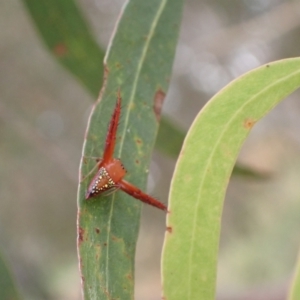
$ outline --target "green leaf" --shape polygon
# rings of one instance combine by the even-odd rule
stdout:
[[[0,256],[0,293],[1,299],[6,300],[15,300],[20,299],[19,294],[16,288],[14,280],[8,267],[1,254]]]
[[[101,85],[103,77],[103,64],[104,52],[101,50],[92,36],[88,27],[84,19],[76,5],[74,0],[23,0],[31,15],[42,38],[52,54],[54,54],[57,60],[63,65],[76,77],[80,80],[93,95],[97,96],[99,92],[99,86]]]
[[[293,280],[292,279],[292,284],[290,290],[289,297],[286,299],[291,300],[296,300],[300,299],[300,256],[299,256]]]
[[[216,269],[223,201],[233,167],[240,149],[253,125],[258,121],[280,101],[290,94],[300,86],[300,58],[294,58],[268,64],[248,73],[234,81],[214,96],[198,115],[187,135],[173,176],[169,200],[169,213],[167,219],[168,230],[166,234],[163,254],[162,267],[164,297],[169,300],[180,299],[203,299],[208,300],[215,299]]]
[[[182,7],[182,0],[154,0],[150,1],[137,0],[128,2],[123,12],[105,61],[106,78],[104,87],[90,119],[83,153],[84,157],[81,162],[81,171],[84,178],[96,163],[87,157],[101,156],[104,145],[108,125],[116,100],[116,94],[119,88],[123,99],[121,118],[116,143],[115,157],[121,158],[128,172],[126,179],[141,188],[145,188],[151,154],[158,128],[158,119],[160,103],[167,90],[178,36]],[[119,191],[109,196],[103,196],[87,201],[84,198],[91,176],[81,182],[78,194],[78,246],[84,295],[85,299],[133,299],[134,291],[134,265],[135,249],[138,232],[141,206],[140,202]],[[158,210],[158,216],[163,213]]]

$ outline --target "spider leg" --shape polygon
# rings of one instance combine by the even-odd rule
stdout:
[[[101,161],[103,159],[101,157],[89,156],[83,156],[83,159],[92,159],[96,161],[97,162]]]
[[[81,178],[80,183],[81,183],[87,179],[95,170],[96,169],[99,167],[100,163],[97,163],[85,176]],[[102,160],[100,159],[99,159],[98,162]]]
[[[98,162],[102,160],[102,158],[101,157],[89,156],[84,156],[84,158],[91,159],[97,160],[95,161]]]
[[[118,92],[118,96],[116,105],[110,122],[106,139],[104,151],[103,158],[93,157],[89,157],[96,159],[97,163],[93,168],[86,176],[81,179],[81,183],[82,182],[93,173],[96,168],[100,169],[101,165],[107,163],[108,163],[113,159],[113,155],[115,144],[116,138],[116,134],[121,111],[121,100],[120,89]]]
[[[117,186],[115,187],[114,187],[107,191],[103,193],[103,196],[108,196],[114,193],[121,188]]]
[[[122,180],[117,183],[117,184],[120,188],[122,190],[133,197],[143,202],[158,208],[162,210],[167,211],[167,207],[165,205],[154,198],[148,195],[143,192],[138,188],[130,183],[124,180]]]
[[[106,138],[105,147],[103,157],[103,162],[107,162],[113,158],[114,149],[115,147],[116,135],[121,112],[121,100],[120,89],[118,92],[117,102],[109,125],[108,132]]]

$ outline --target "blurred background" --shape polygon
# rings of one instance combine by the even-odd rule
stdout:
[[[76,247],[76,201],[78,170],[86,122],[94,100],[81,84],[54,59],[43,44],[25,7],[20,0],[0,1],[0,210],[0,249],[11,268],[24,299],[81,299]],[[254,178],[234,176],[230,183],[224,207],[218,276],[218,300],[284,299],[297,257],[299,243],[300,209],[300,95],[299,90],[278,106],[264,119],[254,127],[242,150],[238,161],[266,177]],[[173,75],[163,110],[179,127],[186,131],[201,108],[212,96],[233,79],[250,70],[268,62],[300,55],[300,1],[262,0],[209,0],[187,0],[185,7]],[[165,227],[165,216],[158,210],[144,206],[136,259],[136,298],[145,300],[160,299],[160,257]],[[78,0],[77,4],[82,11],[99,45],[105,50],[124,0]],[[166,203],[175,160],[156,151],[153,155],[148,190]]]

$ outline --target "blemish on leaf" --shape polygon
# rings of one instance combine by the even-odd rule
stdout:
[[[53,49],[54,54],[59,57],[62,57],[66,55],[68,51],[68,50],[65,44],[61,43],[56,45],[55,45]]]
[[[166,229],[167,232],[172,233],[173,230],[171,226],[168,226]]]
[[[135,160],[136,164],[139,164],[141,162],[137,159]]]
[[[105,241],[104,246],[107,246],[107,243]]]
[[[98,261],[100,259],[101,253],[101,245],[100,244],[96,244],[96,248],[95,246],[96,250],[96,260]]]
[[[247,129],[248,129],[248,130],[252,128],[256,122],[256,121],[250,118],[248,118],[244,120],[243,126]]]
[[[268,64],[265,66],[268,68],[271,66]]]
[[[104,73],[102,87],[100,91],[100,93],[98,99],[94,104],[93,109],[94,110],[97,104],[102,99],[104,91],[105,91],[107,83],[107,79],[109,74],[109,69],[106,63],[104,63]]]
[[[107,64],[104,64],[104,78],[105,76],[107,81],[107,77],[109,73],[109,70]]]
[[[83,242],[84,238],[85,230],[83,228],[79,227],[78,234],[78,240],[79,244]]]
[[[161,111],[164,99],[165,99],[165,93],[162,89],[158,89],[160,90],[156,91],[154,98],[154,108],[153,106],[154,111],[157,121],[161,120],[160,119]]]
[[[95,231],[98,235],[100,233],[100,229],[99,228],[95,228]]]
[[[112,240],[115,241],[120,241],[121,239],[113,235],[112,236]]]
[[[142,144],[142,140],[140,139],[136,139],[136,143],[140,145]]]
[[[103,289],[103,291],[106,295],[108,300],[109,298],[109,300],[113,300],[116,298],[112,298],[112,297],[109,292],[110,291],[108,291],[105,289]]]
[[[182,149],[179,154],[179,157],[182,157],[183,156],[185,151]]]
[[[127,274],[126,277],[130,280],[132,280],[132,278],[131,274]]]

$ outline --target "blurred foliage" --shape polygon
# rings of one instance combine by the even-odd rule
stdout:
[[[0,255],[0,298],[3,300],[16,300],[20,299],[14,280],[8,267],[2,255]]]
[[[50,52],[54,54],[57,60],[63,65],[76,77],[80,80],[83,84],[94,96],[98,96],[103,79],[103,64],[104,52],[100,49],[95,40],[92,36],[88,27],[83,17],[76,4],[73,0],[53,0],[49,1],[45,0],[23,0],[39,32]]]

